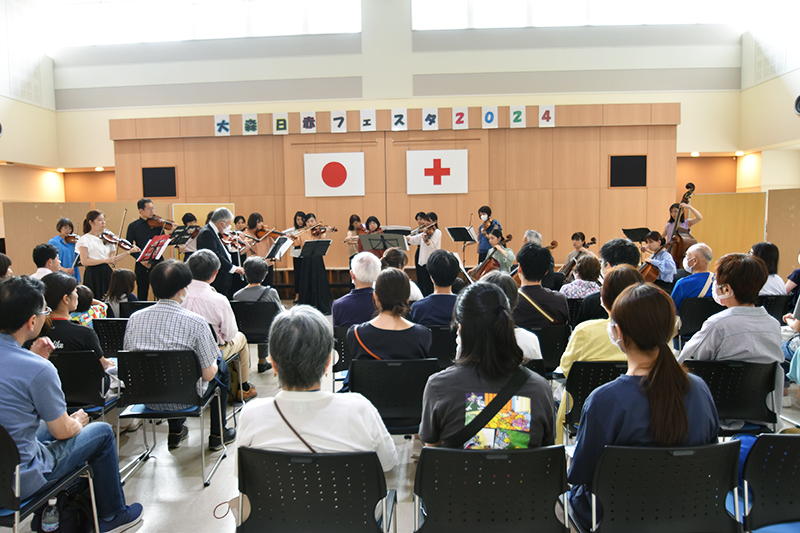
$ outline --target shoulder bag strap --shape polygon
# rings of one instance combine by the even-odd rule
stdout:
[[[283,420],[292,431],[302,442],[312,453],[317,453],[316,451],[296,430],[288,421],[280,409],[277,403],[277,400],[274,400],[274,404],[279,414]]]
[[[356,338],[358,342],[365,351],[370,355],[377,360],[381,360],[381,358],[374,354],[372,351],[367,348],[360,338],[358,331],[358,327],[357,325],[354,329],[354,333]]]
[[[520,288],[517,292],[524,297],[535,309],[551,323],[557,322],[550,316],[539,306]]]
[[[710,286],[714,278],[714,274],[709,272],[708,274],[709,274],[706,282],[699,294],[699,297],[705,297],[707,294]]]
[[[494,416],[505,406],[512,397],[527,381],[531,374],[530,370],[520,367],[517,371],[492,400],[474,419],[455,435],[444,442],[444,446],[450,448],[460,448],[470,439],[474,436],[489,423]]]
[[[261,294],[256,301],[256,302],[260,302],[268,292],[269,290],[269,288],[265,287],[264,286]]]

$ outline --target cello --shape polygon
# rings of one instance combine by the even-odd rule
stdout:
[[[673,230],[671,236],[666,236],[668,244],[668,250],[675,261],[676,265],[681,265],[684,256],[689,247],[697,243],[697,242],[691,234],[688,228],[680,228],[680,221],[682,214],[682,208],[679,208],[678,215],[675,220]],[[690,182],[685,185],[687,190],[684,194],[680,203],[690,204],[691,197],[695,190],[695,185]]]
[[[478,281],[482,276],[491,271],[499,269],[499,261],[493,258],[494,253],[497,251],[497,247],[493,246],[483,261],[474,269],[470,271],[470,276],[473,281]],[[498,245],[504,245],[514,239],[510,234],[501,239]]]
[[[569,278],[577,264],[582,254],[582,249],[574,258],[560,268],[558,272],[563,272],[565,281]],[[592,237],[589,242],[585,242],[582,247],[588,250],[589,246],[596,244],[596,238]]]

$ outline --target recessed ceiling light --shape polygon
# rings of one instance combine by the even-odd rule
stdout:
[[[99,172],[104,171],[104,168],[100,166],[99,166],[95,168],[95,171]]]
[[[696,152],[691,152],[690,156],[691,155],[693,157],[699,157],[699,152],[698,152],[694,151]]]
[[[735,156],[740,157],[744,155],[744,152],[740,150],[735,152]]]
[[[65,169],[63,168],[60,168],[56,169],[56,172],[60,173],[64,173],[65,171]]]

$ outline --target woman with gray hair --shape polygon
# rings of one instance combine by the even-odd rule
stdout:
[[[376,451],[385,471],[391,470],[398,460],[394,443],[374,406],[358,393],[338,394],[320,390],[321,379],[331,365],[334,340],[329,323],[319,311],[307,305],[298,305],[274,318],[270,333],[270,359],[282,389],[274,398],[256,399],[245,405],[240,417],[238,445],[277,451],[324,453],[362,451]]]

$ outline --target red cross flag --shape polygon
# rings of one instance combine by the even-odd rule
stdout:
[[[468,192],[468,150],[451,150],[417,151],[408,150],[407,155],[407,194],[459,194]]]
[[[353,153],[328,153],[318,154],[308,153],[304,154],[305,197],[354,196],[365,196],[365,168],[363,151]]]

